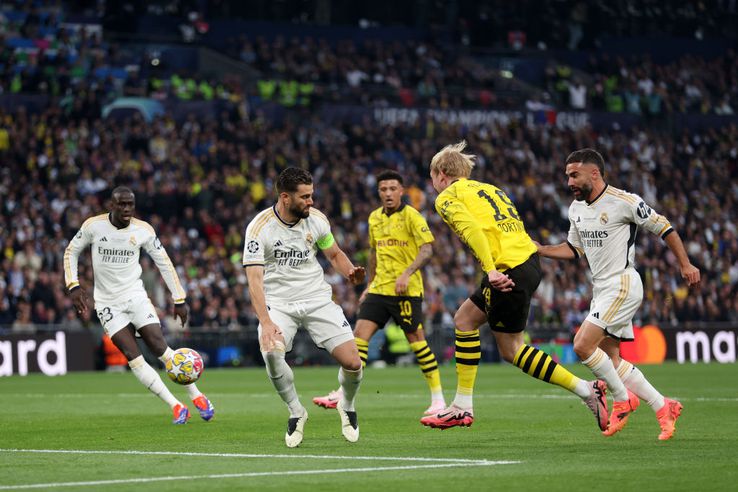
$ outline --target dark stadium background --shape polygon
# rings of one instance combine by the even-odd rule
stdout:
[[[698,290],[686,291],[673,258],[658,238],[639,234],[637,259],[646,294],[636,322],[659,327],[642,338],[633,358],[734,361],[738,316],[738,61],[735,57],[738,7],[733,0],[674,3],[642,0],[594,1],[394,1],[350,2],[318,1],[2,2],[0,27],[0,340],[16,343],[26,339],[59,341],[58,331],[66,331],[69,369],[104,368],[102,329],[95,319],[77,319],[64,286],[61,253],[84,219],[104,210],[112,187],[125,183],[136,191],[138,215],[156,228],[188,290],[192,322],[182,330],[172,319],[168,294],[150,260],[144,259],[144,280],[172,345],[192,346],[210,357],[209,365],[258,364],[255,323],[240,262],[244,227],[257,211],[273,202],[273,179],[287,165],[307,167],[316,177],[316,206],[330,217],[337,240],[356,262],[366,263],[366,218],[377,202],[373,176],[382,169],[398,169],[406,178],[409,203],[425,213],[436,237],[434,261],[425,269],[427,331],[435,352],[442,360],[453,356],[453,310],[476,288],[478,265],[432,210],[435,194],[426,176],[430,157],[442,146],[464,138],[480,161],[473,177],[497,183],[517,203],[532,237],[543,242],[562,241],[568,228],[564,213],[571,199],[563,174],[563,159],[574,149],[590,145],[605,154],[609,183],[640,194],[673,222],[704,279]],[[530,335],[564,361],[573,361],[569,340],[588,310],[591,289],[583,263],[545,263],[546,276],[536,295],[529,324]],[[327,269],[337,299],[353,322],[359,292]],[[295,363],[324,363],[326,357],[303,338],[292,355]],[[486,361],[497,358],[488,332],[483,353]],[[84,285],[92,293],[91,270],[82,266]],[[372,345],[372,358],[381,357],[380,345]]]

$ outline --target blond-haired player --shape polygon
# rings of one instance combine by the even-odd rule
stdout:
[[[621,340],[633,340],[632,318],[642,302],[643,288],[640,276],[635,268],[635,240],[637,229],[641,228],[660,236],[677,258],[683,278],[690,287],[700,282],[700,272],[690,262],[680,237],[665,217],[657,213],[638,196],[608,185],[604,180],[605,166],[603,157],[595,150],[586,148],[571,153],[566,160],[566,175],[575,199],[570,206],[568,214],[570,225],[567,242],[556,245],[539,245],[538,251],[542,256],[559,259],[587,258],[593,276],[593,296],[589,313],[574,338],[574,350],[586,366],[599,378],[605,381],[613,396],[614,402],[608,427],[603,433],[610,436],[622,429],[642,398],[654,409],[661,429],[658,440],[667,440],[674,435],[676,419],[681,415],[682,403],[663,397],[646,379],[642,372],[629,362],[620,358],[619,345]]]
[[[82,251],[90,245],[94,280],[94,309],[106,333],[125,356],[134,375],[144,386],[170,406],[174,415],[173,424],[185,424],[190,417],[189,409],[173,396],[154,368],[147,364],[135,340],[135,332],[139,334],[149,348],[163,363],[174,354],[163,337],[159,319],[141,281],[140,250],[144,249],[154,261],[172,295],[175,315],[185,324],[188,316],[185,293],[170,259],[152,227],[146,222],[133,217],[135,206],[135,195],[129,187],[114,188],[111,198],[112,207],[109,213],[96,216],[85,221],[66,249],[64,256],[65,281],[77,313],[84,314],[88,309],[85,290],[81,287],[78,278],[78,258]],[[194,384],[184,386],[203,420],[210,421],[214,414],[213,405]]]
[[[457,392],[452,404],[441,412],[420,419],[424,425],[442,429],[455,426],[470,426],[473,421],[473,389],[481,354],[479,327],[487,320],[494,335],[502,357],[533,377],[562,387],[578,395],[594,414],[600,428],[604,430],[607,422],[607,409],[603,383],[599,381],[589,382],[580,379],[558,364],[546,353],[525,343],[523,332],[526,325],[531,299],[541,280],[541,270],[536,246],[529,236],[514,204],[503,190],[493,185],[469,179],[474,165],[475,156],[464,153],[466,142],[445,147],[433,157],[430,166],[430,174],[434,188],[439,194],[435,202],[436,209],[443,219],[476,256],[484,272],[480,288],[455,313],[456,343]]]

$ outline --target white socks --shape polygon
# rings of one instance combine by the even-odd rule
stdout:
[[[626,401],[628,400],[626,387],[616,371],[610,358],[603,350],[598,347],[587,359],[582,361],[592,372],[597,378],[605,381],[615,401]]]
[[[665,404],[663,395],[658,392],[650,383],[639,369],[626,360],[622,359],[616,371],[626,387],[651,406],[654,411],[659,411]]]
[[[273,385],[282,399],[288,407],[290,412],[291,417],[302,417],[306,411],[300,402],[294,384],[294,375],[292,370],[286,362],[284,350],[276,349],[269,352],[261,352],[266,364],[267,373]]]
[[[577,395],[584,400],[589,398],[591,392],[591,386],[590,382],[582,379],[579,379],[573,391]]]
[[[172,408],[179,403],[166,386],[155,369],[146,363],[142,355],[128,362],[128,364],[136,378],[149,390],[165,402]]]
[[[363,375],[363,370],[361,369],[354,371],[347,370],[342,367],[339,370],[338,378],[342,391],[342,397],[341,404],[344,410],[349,411],[354,411],[355,397],[358,391]]]

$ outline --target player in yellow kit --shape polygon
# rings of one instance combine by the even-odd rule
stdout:
[[[453,402],[447,409],[420,419],[423,425],[443,429],[456,426],[470,426],[473,422],[473,389],[481,353],[479,327],[487,320],[492,330],[502,357],[533,377],[562,387],[578,395],[593,412],[601,429],[606,428],[608,419],[604,383],[581,380],[551,359],[549,355],[525,343],[523,333],[526,325],[531,299],[541,279],[541,270],[536,246],[529,237],[515,206],[503,190],[492,185],[468,179],[475,164],[473,155],[463,153],[466,143],[462,142],[444,148],[433,157],[430,167],[430,174],[434,187],[439,194],[435,202],[436,209],[443,219],[476,256],[484,271],[480,288],[464,302],[455,315],[456,341],[457,392]]]
[[[420,270],[431,258],[433,237],[425,219],[416,209],[402,203],[404,189],[402,176],[394,171],[385,171],[377,176],[378,190],[382,205],[371,213],[368,221],[370,246],[368,287],[361,296],[361,303],[354,335],[363,365],[366,365],[369,340],[379,328],[383,328],[390,318],[402,328],[417,359],[431,392],[431,404],[426,411],[426,415],[438,412],[445,407],[437,361],[425,338],[422,322],[423,281]],[[325,396],[313,398],[314,404],[327,408],[334,408],[341,395],[339,389]]]

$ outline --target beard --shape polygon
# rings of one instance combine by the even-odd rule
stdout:
[[[300,208],[294,205],[293,205],[289,207],[289,211],[291,215],[304,219],[309,217],[309,211],[310,207],[309,206],[302,208]]]
[[[584,184],[576,189],[572,187],[569,188],[574,194],[574,199],[581,201],[586,200],[591,194],[593,188],[591,184]]]

